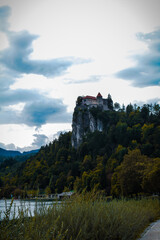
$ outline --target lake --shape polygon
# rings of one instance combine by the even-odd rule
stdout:
[[[21,210],[25,211],[29,213],[29,216],[34,216],[35,209],[36,211],[40,211],[42,208],[42,206],[46,208],[49,208],[47,207],[51,206],[56,203],[57,204],[61,203],[62,202],[48,201],[37,201],[29,200],[31,201],[25,200],[14,200],[12,206],[11,210],[10,219],[12,219],[15,214],[15,217],[19,216],[18,215],[19,210]],[[2,220],[5,216],[4,212],[6,211],[6,207],[8,209],[10,205],[12,200],[10,199],[8,200],[0,200],[0,220]]]

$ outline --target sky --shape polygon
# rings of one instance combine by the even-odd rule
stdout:
[[[76,100],[78,96],[88,95],[96,96],[99,91],[105,99],[110,93],[113,101],[126,105],[130,103],[140,105],[147,103],[160,103],[160,0],[154,0],[33,0],[0,0],[0,134],[0,147],[10,150],[28,151],[49,143],[62,132],[71,130],[72,118]]]

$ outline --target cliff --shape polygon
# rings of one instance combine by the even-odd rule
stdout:
[[[100,93],[98,93],[97,97],[91,96],[85,96],[81,97],[81,96],[78,97],[76,102],[76,106],[74,110],[72,124],[72,137],[71,142],[72,140],[72,146],[76,148],[81,144],[84,137],[87,133],[91,132],[100,131],[102,132],[104,129],[103,123],[99,117],[95,113],[94,115],[95,110],[102,113],[102,112],[110,110],[113,110],[113,102],[110,94],[108,94],[108,98],[104,99]]]
[[[103,131],[103,125],[101,120],[97,119],[94,117],[89,109],[85,107],[80,107],[76,106],[73,114],[72,129],[72,146],[76,148],[82,143],[83,138],[87,133],[97,131],[95,130],[102,131]]]

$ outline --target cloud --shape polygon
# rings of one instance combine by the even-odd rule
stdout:
[[[38,38],[38,36],[36,35],[31,34],[27,31],[22,31],[20,32],[8,32],[7,35],[10,44],[8,48],[0,52],[0,63],[6,68],[10,70],[14,71],[19,74],[35,74],[42,75],[46,77],[52,77],[59,76],[65,73],[66,73],[67,69],[73,65],[78,64],[80,64],[88,62],[90,60],[82,59],[77,59],[73,57],[69,57],[59,58],[47,60],[34,60],[30,59],[30,56],[33,51],[32,44],[32,42]]]
[[[8,19],[8,18],[10,15],[11,11],[10,7],[6,6],[2,6],[1,8],[0,6],[0,31],[7,31],[9,26]]]
[[[0,124],[13,124],[11,123],[20,124],[25,124],[29,126],[34,126],[39,127],[44,124],[49,123],[65,123],[71,121],[71,114],[68,113],[66,105],[64,105],[61,99],[56,99],[47,97],[38,90],[34,90],[20,89],[13,90],[9,87],[13,85],[17,78],[21,78],[25,74],[31,74],[42,75],[46,77],[62,76],[60,75],[65,74],[69,67],[76,64],[81,64],[86,63],[91,61],[88,59],[84,59],[72,57],[57,58],[48,60],[35,60],[30,58],[31,54],[33,51],[32,43],[40,36],[32,34],[25,30],[18,32],[9,31],[8,17],[10,16],[11,10],[9,6],[0,7],[0,31],[2,31],[6,34],[9,43],[9,47],[0,51]],[[13,105],[19,104],[23,103],[24,108],[20,110],[13,109]]]
[[[70,122],[71,120],[71,114],[67,113],[66,107],[62,102],[60,99],[49,99],[45,98],[35,102],[27,103],[24,108],[22,112],[23,120],[27,125],[32,126],[41,126],[42,124],[51,123],[63,123]]]
[[[27,103],[25,103],[25,105],[22,111],[19,111],[11,108],[11,106],[7,107],[1,107],[0,112],[0,116],[1,116],[0,120],[0,124],[21,124],[23,123],[29,126],[35,126],[39,127],[47,123],[64,123],[71,122],[71,113],[67,113],[67,108],[63,103],[61,99],[56,99],[44,97],[40,95],[36,94],[38,95],[33,95],[30,101],[26,98]],[[22,89],[22,95],[24,91]],[[36,100],[35,96],[38,96]]]
[[[127,80],[130,80],[133,86],[139,87],[156,86],[160,86],[160,29],[157,30],[146,34],[142,33],[138,33],[137,35],[137,39],[144,42],[148,45],[148,50],[144,53],[140,55],[136,55],[132,57],[135,60],[136,64],[134,67],[131,67],[120,71],[116,73],[116,77]]]
[[[6,91],[0,91],[0,106],[4,106],[17,104],[21,102],[25,102],[25,103],[33,101],[40,100],[41,98],[45,98],[37,91],[39,90],[32,90],[20,89],[12,90],[10,89]]]
[[[31,34],[26,30],[18,32],[8,31],[8,22],[7,20],[10,14],[11,10],[9,6],[0,7],[0,22],[2,23],[0,26],[0,30],[6,30],[5,33],[9,43],[9,47],[1,51],[0,52],[0,67],[1,73],[0,78],[2,83],[2,87],[10,87],[11,82],[13,84],[16,78],[20,78],[24,74],[33,74],[42,75],[46,77],[51,77],[60,76],[66,73],[68,68],[74,65],[87,63],[92,61],[90,59],[86,59],[71,57],[55,58],[47,60],[35,60],[30,58],[33,51],[32,43],[40,36],[33,34]],[[8,86],[7,85],[8,82]]]
[[[147,104],[151,105],[152,103],[152,105],[156,104],[160,104],[160,98],[152,98],[154,99],[149,99],[146,101],[136,101],[136,100],[132,103],[135,104],[138,106],[144,106],[142,105]]]
[[[70,131],[70,129],[66,130],[64,130],[56,132],[53,136],[53,139],[58,139],[61,133],[62,134],[63,134]]]
[[[65,83],[68,84],[77,84],[92,83],[98,82],[105,76],[101,75],[93,75],[89,77],[90,78],[80,80],[78,79],[79,80],[71,79],[65,79]]]
[[[49,140],[47,136],[43,134],[34,134],[33,137],[34,135],[34,139],[30,146],[25,147],[21,148],[22,147],[16,147],[13,143],[9,144],[0,143],[0,148],[6,149],[6,150],[21,151],[19,152],[29,151],[37,149],[38,149],[42,148],[40,147],[43,146],[49,143]]]
[[[6,150],[11,150],[16,151],[17,149],[15,145],[13,143],[9,144],[0,143],[0,148],[2,148]]]
[[[46,135],[42,134],[35,134],[33,135],[35,138],[32,143],[31,146],[35,147],[35,149],[37,149],[41,147],[42,146],[46,145],[49,141],[48,137]]]
[[[11,79],[12,77],[11,73],[13,72],[19,75],[19,77],[23,74],[35,74],[42,75],[46,77],[52,77],[59,76],[66,73],[67,69],[73,65],[87,63],[91,61],[90,59],[86,59],[71,57],[58,58],[47,60],[36,60],[30,59],[30,56],[33,51],[32,44],[39,36],[34,34],[30,34],[27,30],[18,32],[8,31],[5,32],[9,42],[9,47],[0,52],[0,59],[1,69],[2,65],[6,73],[7,70],[7,77],[10,72]],[[9,6],[0,7],[0,19],[2,24],[0,26],[0,31],[8,30],[8,22],[7,20],[10,14],[11,10]]]

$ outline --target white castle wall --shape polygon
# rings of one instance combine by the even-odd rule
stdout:
[[[82,103],[80,104],[85,105],[89,108],[100,106],[102,106],[105,111],[109,110],[108,105],[107,99],[100,98],[94,99],[88,99],[90,98],[86,99],[87,98],[83,99],[82,98]]]

